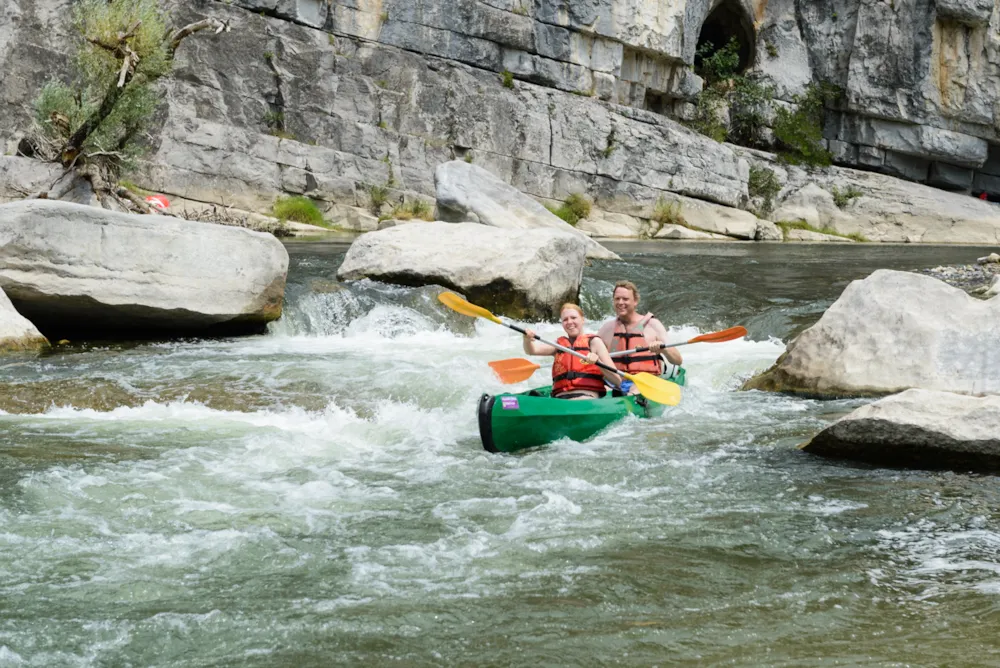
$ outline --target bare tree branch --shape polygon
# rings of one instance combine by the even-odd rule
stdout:
[[[220,20],[216,18],[207,18],[200,21],[192,23],[175,31],[167,39],[169,42],[168,49],[171,59],[175,53],[182,40],[194,33],[209,28],[214,29],[215,34],[230,31],[229,22]]]

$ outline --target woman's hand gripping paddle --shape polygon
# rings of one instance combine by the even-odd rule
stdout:
[[[648,399],[657,403],[673,406],[678,404],[681,399],[681,391],[679,386],[674,383],[647,373],[630,374],[597,362],[597,366],[632,381],[641,394]],[[445,292],[438,296],[439,301],[458,313],[472,317],[481,317],[525,335],[525,330],[518,326],[505,322],[484,308],[472,304],[455,293]],[[559,350],[573,355],[581,359],[586,359],[586,356],[566,347],[535,337],[539,342],[549,345]]]

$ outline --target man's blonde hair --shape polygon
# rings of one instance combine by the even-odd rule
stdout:
[[[631,291],[637,303],[640,298],[640,294],[638,289],[635,284],[630,281],[623,280],[617,282],[613,290],[613,295],[620,288],[625,288]]]
[[[563,310],[569,309],[577,311],[581,317],[585,319],[584,313],[582,309],[579,305],[572,303],[564,303],[560,309],[560,317]]]

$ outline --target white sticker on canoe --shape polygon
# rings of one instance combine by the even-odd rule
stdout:
[[[514,410],[519,409],[519,402],[517,397],[509,396],[501,397],[501,401],[502,409],[507,410]]]

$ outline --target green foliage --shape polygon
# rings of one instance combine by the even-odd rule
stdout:
[[[766,126],[766,113],[774,96],[774,88],[766,82],[766,78],[750,75],[734,77],[728,97],[730,108],[730,124],[728,140],[746,146],[763,146],[763,130]]]
[[[379,215],[382,206],[388,201],[389,191],[388,187],[372,185],[367,189],[371,200],[372,211],[375,215]]]
[[[398,205],[394,208],[389,218],[400,220],[406,220],[419,219],[427,221],[434,221],[433,209],[427,201],[419,199],[414,199],[409,202]]]
[[[697,97],[695,118],[687,124],[694,130],[718,142],[723,142],[727,140],[728,131],[720,116],[722,110],[725,105],[725,97],[715,88],[706,87]]]
[[[826,226],[819,228],[814,227],[802,219],[793,221],[779,221],[775,223],[783,231],[783,236],[787,239],[789,230],[797,229],[850,239],[859,242],[866,242],[870,241],[859,232],[847,234],[842,234],[833,228]]]
[[[514,88],[514,77],[513,73],[505,69],[501,73],[502,85],[507,88]]]
[[[831,162],[831,154],[821,145],[825,103],[835,100],[840,91],[835,87],[825,84],[811,84],[804,95],[795,96],[794,100],[797,106],[795,112],[781,107],[777,109],[774,127],[774,133],[781,149],[781,158],[792,164],[804,164],[812,166],[828,166]]]
[[[734,37],[725,47],[716,51],[711,43],[705,43],[698,49],[702,60],[696,60],[696,70],[705,78],[706,84],[696,101],[695,117],[688,126],[718,142],[731,141],[749,146],[762,146],[767,112],[774,95],[774,88],[769,84],[766,76],[752,74],[738,74],[739,60],[739,46]],[[728,108],[729,114],[728,128],[723,119],[723,112]]]
[[[75,55],[76,77],[71,84],[55,81],[46,84],[35,99],[35,117],[42,136],[60,146],[64,144],[97,113],[106,98],[115,100],[112,109],[88,135],[80,148],[84,155],[105,154],[108,164],[119,169],[126,168],[144,149],[139,140],[148,126],[159,99],[150,86],[152,82],[168,73],[171,67],[171,53],[167,43],[167,18],[156,0],[79,0],[73,10],[73,21],[80,38]],[[134,72],[123,88],[117,89],[122,66],[120,45],[134,52],[138,60]]]
[[[609,158],[616,148],[616,133],[615,128],[616,127],[612,126],[606,139],[606,146],[602,153],[605,158]]]
[[[314,225],[324,226],[323,215],[311,199],[301,196],[280,197],[273,206],[271,215],[281,221],[292,221]]]
[[[668,201],[660,196],[655,204],[651,218],[639,233],[640,239],[653,239],[667,225],[679,225],[687,227],[687,224],[681,212],[682,205],[680,201]]]
[[[666,225],[671,224],[686,226],[686,222],[681,212],[682,206],[681,201],[667,201],[661,197],[656,202],[651,220],[659,224],[661,228]]]
[[[574,193],[569,195],[560,207],[547,206],[551,212],[569,224],[575,226],[582,219],[586,218],[590,215],[592,204],[586,197],[578,193]]]
[[[769,57],[774,58],[778,57],[779,53],[778,49],[771,41],[765,41],[765,47]]]
[[[852,185],[841,191],[837,187],[833,187],[832,192],[834,202],[839,208],[843,209],[849,204],[852,199],[863,196],[863,192]]]
[[[120,180],[118,185],[122,186],[133,193],[143,198],[153,194],[153,192],[142,188],[131,181],[125,180]]]
[[[704,79],[710,85],[730,78],[735,75],[739,67],[740,61],[738,40],[734,37],[725,45],[718,49],[712,42],[704,42],[696,49],[695,66],[696,73]]]
[[[761,198],[762,204],[758,212],[754,212],[761,217],[767,217],[773,209],[774,198],[781,189],[781,185],[774,171],[768,168],[751,165],[748,183],[748,191],[751,198]]]

